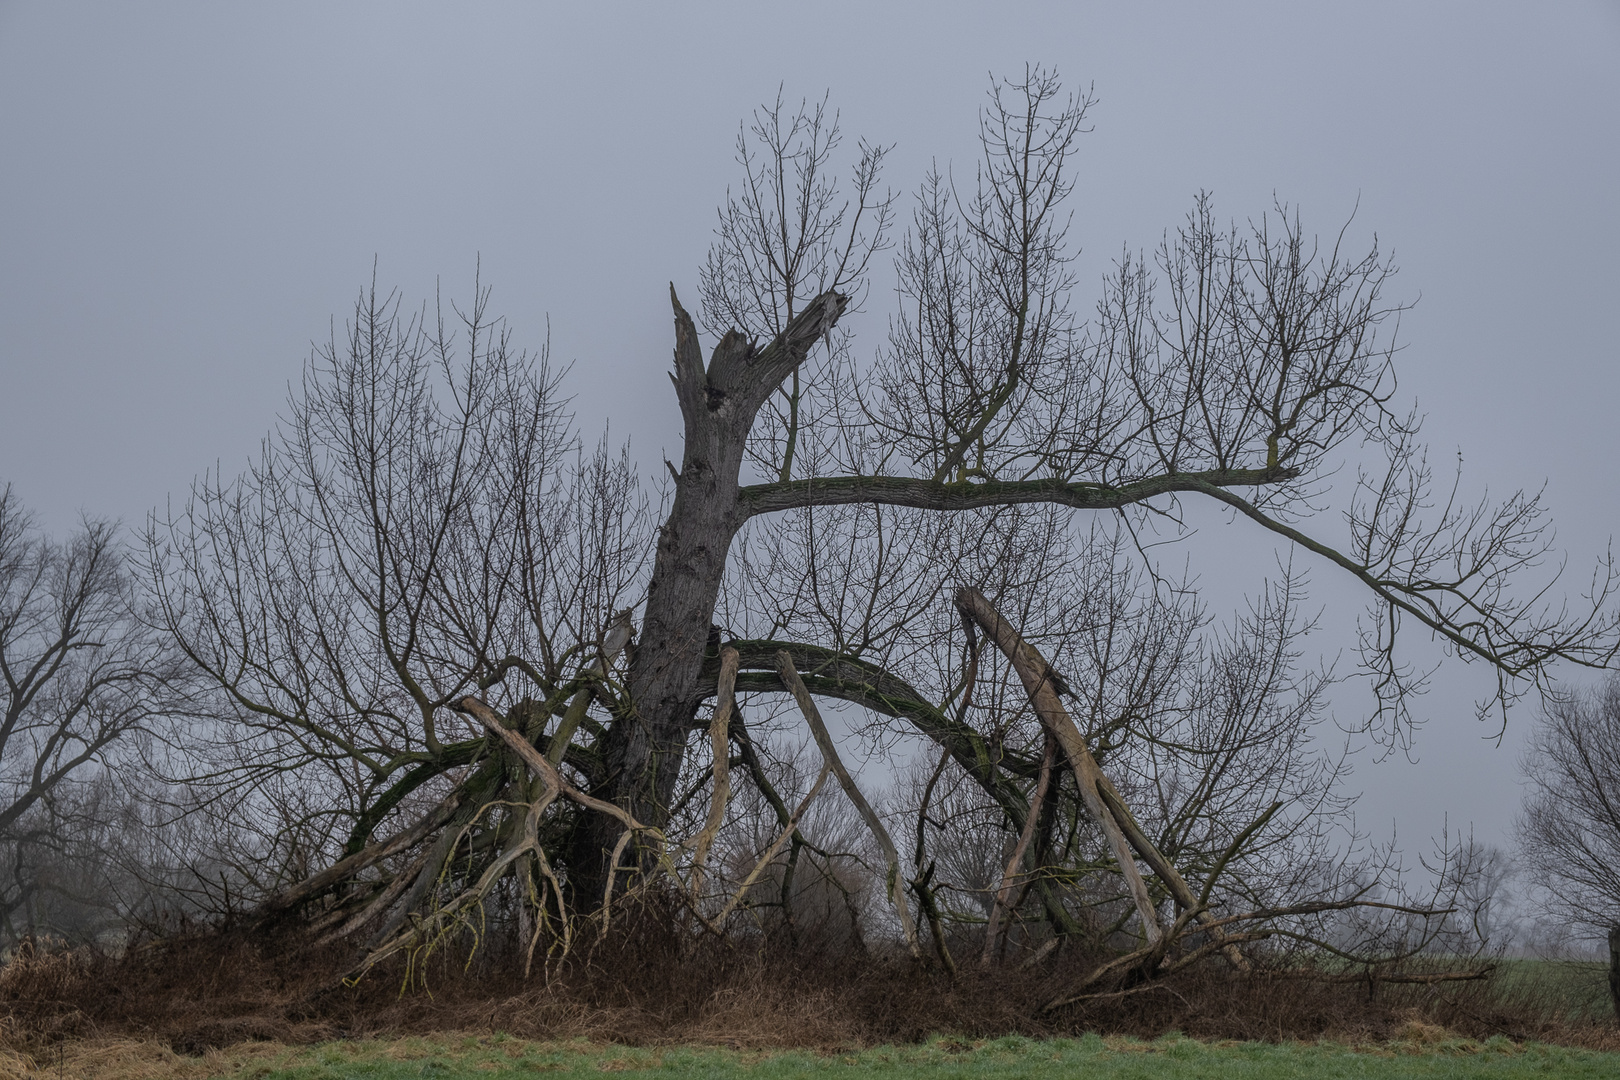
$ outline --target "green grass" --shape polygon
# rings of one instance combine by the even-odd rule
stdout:
[[[1607,962],[1562,960],[1506,959],[1499,962],[1494,978],[1499,991],[1505,994],[1520,993],[1540,999],[1572,1020],[1587,1019],[1604,1021],[1615,1016],[1607,980],[1608,966]]]
[[[608,1072],[681,1080],[688,1078],[787,1080],[800,1077],[833,1080],[924,1078],[931,1080],[1063,1077],[1110,1078],[1282,1080],[1286,1078],[1516,1078],[1521,1077],[1620,1078],[1620,1055],[1537,1045],[1522,1046],[1505,1039],[1399,1043],[1361,1049],[1334,1044],[1202,1043],[1172,1035],[1151,1043],[1089,1035],[1077,1040],[1038,1041],[1014,1037],[977,1042],[941,1037],[922,1045],[824,1054],[803,1051],[745,1052],[706,1048],[649,1048],[528,1042],[497,1037],[366,1041],[311,1046],[272,1066],[262,1062],[224,1074],[263,1080],[419,1080],[514,1080],[544,1075],[600,1077]]]

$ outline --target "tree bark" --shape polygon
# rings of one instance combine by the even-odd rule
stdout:
[[[659,537],[638,648],[627,678],[634,713],[610,727],[604,746],[605,782],[595,794],[650,826],[663,827],[699,703],[706,646],[730,543],[746,517],[739,499],[741,466],[748,437],[759,408],[840,318],[849,298],[830,291],[815,299],[762,351],[736,331],[728,332],[715,347],[705,370],[695,324],[671,288],[676,340],[672,378],[684,421],[685,446],[672,507]],[[588,821],[570,859],[570,877],[583,897],[599,894],[608,855],[621,832],[613,822],[595,814]]]
[[[1276,467],[1263,469],[1229,469],[1187,473],[1166,473],[1116,485],[1051,479],[951,483],[921,478],[889,476],[839,476],[751,485],[741,489],[741,501],[748,516],[813,506],[875,504],[944,511],[1022,504],[1052,504],[1087,510],[1117,509],[1170,493],[1205,493],[1223,488],[1269,486],[1299,477],[1298,470]]]

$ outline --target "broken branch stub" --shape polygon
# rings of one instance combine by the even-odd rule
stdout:
[[[588,685],[577,690],[551,739],[546,758],[554,767],[562,763],[568,746],[584,718],[593,694],[592,688]],[[590,671],[605,678],[614,661],[634,637],[635,629],[630,620],[631,611],[620,611],[604,639],[601,655]]]

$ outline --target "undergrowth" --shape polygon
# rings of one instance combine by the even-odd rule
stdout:
[[[1173,1032],[1204,1041],[1385,1043],[1427,1032],[1476,1041],[1542,1042],[1600,1050],[1620,1050],[1613,1014],[1573,1006],[1567,979],[1535,979],[1521,965],[1510,978],[1432,985],[1336,983],[1235,972],[1219,962],[1047,1012],[1042,1009],[1099,960],[1074,950],[1037,969],[962,967],[955,977],[899,954],[765,939],[726,942],[677,932],[660,912],[621,913],[607,939],[580,947],[564,962],[524,977],[520,952],[489,940],[475,953],[445,949],[408,977],[405,964],[381,965],[353,985],[341,979],[358,959],[352,947],[313,948],[295,934],[224,930],[174,935],[113,952],[57,951],[25,945],[0,968],[0,1048],[45,1062],[64,1044],[131,1039],[190,1056],[254,1041],[296,1045],[453,1031],[552,1042],[575,1039],[647,1048],[707,1046],[754,1052],[800,1049],[831,1051],[921,1043],[942,1031],[970,1043],[1001,1038],[1064,1038],[1090,1032],[1152,1040]]]

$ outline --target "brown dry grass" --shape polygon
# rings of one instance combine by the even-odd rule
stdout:
[[[32,1055],[0,1050],[0,1080],[207,1080],[218,1077],[261,1076],[295,1056],[298,1050],[278,1043],[242,1043],[224,1050],[210,1050],[198,1055],[181,1055],[160,1041],[151,1039],[109,1038],[67,1041]]]
[[[426,986],[404,987],[403,967],[380,968],[353,987],[337,978],[355,959],[348,949],[310,949],[296,939],[230,931],[176,936],[115,955],[22,949],[0,971],[0,1080],[75,1059],[70,1076],[189,1077],[235,1072],[244,1062],[317,1041],[449,1031],[494,1033],[535,1040],[581,1039],[639,1045],[707,1044],[753,1049],[796,1047],[825,1049],[915,1042],[942,1031],[973,1038],[1072,1035],[1087,1031],[1152,1038],[1174,1030],[1205,1040],[1423,1042],[1460,1035],[1480,1039],[1499,1036],[1620,1050],[1613,1022],[1572,1019],[1522,985],[1508,993],[1488,982],[1425,987],[1348,985],[1242,975],[1214,966],[1146,987],[1043,1015],[1039,1006],[1076,979],[1096,958],[1074,955],[1041,972],[965,969],[954,979],[899,956],[874,956],[846,949],[791,948],[767,941],[725,944],[672,932],[656,911],[621,917],[608,941],[579,949],[568,964],[523,980],[520,961],[501,949],[441,954],[426,965]]]

